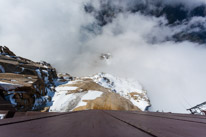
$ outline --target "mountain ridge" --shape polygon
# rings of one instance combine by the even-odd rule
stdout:
[[[100,73],[92,76],[84,77],[74,77],[66,73],[66,74],[57,73],[56,69],[52,67],[49,63],[45,62],[34,62],[28,59],[17,56],[7,47],[0,46],[0,51],[0,92],[2,97],[13,105],[17,111],[29,111],[33,110],[40,111],[53,111],[62,112],[83,110],[92,109],[115,110],[134,110],[143,111],[151,105],[146,92],[137,81],[131,81],[113,76],[109,74],[104,73]],[[62,97],[58,100],[58,96]]]

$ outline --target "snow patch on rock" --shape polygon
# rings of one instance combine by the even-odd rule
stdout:
[[[60,86],[56,88],[56,91],[64,91],[75,90],[79,87],[70,87],[64,86]]]
[[[148,100],[147,93],[139,83],[138,81],[130,79],[127,79],[116,77],[110,74],[103,73],[99,73],[91,77],[96,83],[106,88],[108,88],[112,91],[119,94],[120,95],[125,98],[130,100],[132,103],[143,111],[149,107],[150,105],[149,98]]]
[[[0,114],[0,119],[4,119],[6,115],[7,114]]]
[[[22,87],[22,85],[10,83],[0,81],[0,88],[7,91],[10,90],[15,89],[19,87]]]
[[[0,64],[0,69],[1,73],[5,73],[5,70],[3,66],[1,65]]]
[[[87,104],[88,103],[83,100],[93,100],[99,97],[104,93],[100,91],[90,91],[90,90],[84,95],[83,95],[80,101],[76,107],[74,108],[77,108],[81,106],[86,106]]]
[[[75,81],[70,81],[65,84],[58,86],[55,89],[56,91],[54,96],[52,100],[53,101],[53,105],[50,108],[50,112],[66,112],[71,111],[78,107],[83,106],[85,106],[87,103],[83,101],[85,100],[93,100],[102,95],[102,92],[98,91],[88,91],[76,93],[67,93],[70,91],[78,90],[76,89],[79,87],[71,86],[77,82],[81,81],[82,80],[77,80]]]

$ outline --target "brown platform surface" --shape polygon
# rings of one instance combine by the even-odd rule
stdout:
[[[0,95],[0,111],[5,110],[11,110],[15,111],[14,107],[12,107],[11,103],[9,101],[5,101]]]
[[[84,111],[62,113],[41,113],[35,112],[19,113],[15,113],[14,118],[0,120],[0,137],[206,137],[206,117],[202,116],[182,114],[163,113],[153,112],[144,112],[122,111],[114,111],[92,110]]]

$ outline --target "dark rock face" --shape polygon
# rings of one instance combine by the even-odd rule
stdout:
[[[1,97],[1,94],[0,97],[0,111],[1,109],[0,114],[2,110],[3,111],[6,110],[9,111],[7,110],[14,111],[15,109],[11,104],[9,101],[7,101]],[[1,118],[0,117],[0,119],[1,119]]]
[[[67,73],[59,73],[58,76],[58,80],[57,81],[62,84],[62,83],[70,81],[75,79],[76,78]]]
[[[0,46],[0,53],[4,55],[15,56],[17,56],[11,51],[10,51],[8,47],[4,46]]]
[[[49,64],[45,62],[34,62],[30,60],[17,56],[6,47],[1,46],[0,49],[0,92],[2,97],[7,100],[11,102],[16,109],[20,111],[35,110],[40,110],[44,108],[51,100],[52,95],[54,92],[55,81],[57,78],[56,70]]]

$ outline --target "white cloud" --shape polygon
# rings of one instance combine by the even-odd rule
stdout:
[[[104,32],[103,34],[92,39],[87,43],[85,45],[87,50],[82,55],[83,57],[77,59],[78,64],[74,73],[82,75],[87,73],[90,74],[102,71],[125,77],[131,77],[140,81],[148,91],[154,110],[178,112],[186,112],[186,109],[204,101],[206,94],[204,91],[206,87],[204,83],[206,77],[204,60],[206,59],[206,50],[204,46],[188,42],[177,43],[173,42],[166,42],[155,44],[149,44],[147,41],[147,35],[151,33],[154,35],[160,35],[157,33],[166,29],[170,30],[171,29],[166,27],[153,29],[162,19],[152,18],[146,17],[139,14],[133,15],[126,15],[121,15],[109,25],[104,28]],[[97,53],[112,53],[113,57],[111,65],[107,65],[100,63],[94,63],[97,59]],[[113,32],[120,32],[118,35]],[[86,61],[82,60],[82,59],[86,57]],[[166,35],[169,31],[165,31]]]
[[[43,2],[39,0],[33,0],[29,1],[21,0],[17,1],[13,0],[4,1],[0,0],[0,14],[1,12],[0,21],[0,39],[1,43],[10,47],[18,55],[22,55],[29,58],[37,60],[44,59],[51,61],[51,56],[53,56],[53,60],[57,60],[62,58],[62,55],[66,55],[66,57],[72,57],[71,54],[75,53],[79,50],[78,46],[80,42],[79,39],[81,36],[80,31],[82,26],[87,24],[93,20],[91,16],[86,15],[83,10],[83,1],[78,1],[73,0],[69,1],[65,0],[60,1],[54,0],[48,0]],[[26,48],[28,51],[24,52]]]

